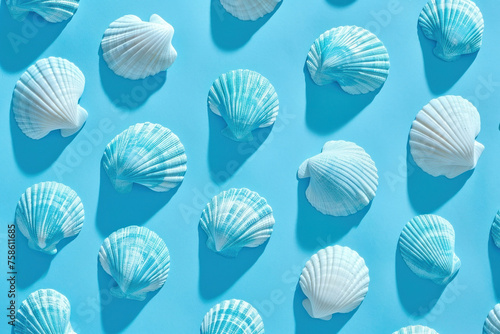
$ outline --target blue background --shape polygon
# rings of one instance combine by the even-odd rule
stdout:
[[[489,229],[500,202],[498,170],[500,138],[499,130],[500,80],[499,54],[500,6],[494,1],[478,0],[486,25],[481,52],[444,64],[432,54],[433,43],[419,34],[416,21],[425,1],[316,0],[300,1],[286,0],[271,14],[255,22],[241,22],[224,11],[217,1],[109,1],[83,0],[73,19],[62,24],[45,24],[32,14],[22,23],[11,20],[3,1],[0,8],[0,110],[1,176],[0,208],[2,251],[1,270],[6,273],[6,225],[13,221],[16,202],[25,189],[35,183],[54,179],[75,189],[85,205],[86,219],[82,232],[52,257],[28,249],[26,239],[18,232],[18,304],[37,288],[54,288],[66,295],[72,304],[72,322],[77,333],[196,333],[204,316],[211,306],[225,299],[238,298],[252,303],[261,312],[267,333],[390,333],[412,323],[427,324],[441,333],[480,333],[487,314],[500,297],[500,253],[489,238]],[[86,85],[80,103],[89,113],[88,121],[78,135],[65,139],[56,132],[37,142],[24,136],[13,120],[10,108],[12,90],[23,71],[38,59],[50,56],[64,57],[75,63],[86,76]],[[486,147],[476,169],[452,180],[431,177],[416,167],[407,152],[408,132],[416,113],[432,98],[446,94],[462,95],[475,104],[481,115],[482,129],[478,139]],[[126,127],[144,121],[161,123],[179,135],[188,154],[188,171],[184,182],[177,190],[162,195],[137,186],[127,196],[116,193],[99,165],[105,145]],[[319,153],[325,141],[341,139],[356,142],[371,155],[379,170],[379,190],[370,208],[348,218],[325,217],[310,206],[304,195],[308,181],[297,181],[296,170],[305,159]],[[323,32],[339,25],[356,25],[368,28],[384,42],[391,56],[390,78],[379,92],[351,97],[335,85],[316,87],[303,67],[312,42]],[[165,286],[145,302],[110,299],[108,290],[111,280],[97,264],[97,253],[104,238],[118,228],[134,224],[147,226],[163,237],[171,252],[171,270]],[[302,307],[303,294],[296,285],[304,262],[320,248],[334,244],[346,245],[358,251],[370,269],[371,280],[368,295],[356,312],[336,316],[327,322],[310,318]],[[267,245],[243,251],[232,261],[211,253],[204,245],[206,238],[197,226],[202,210],[211,197],[230,187],[248,187],[266,198],[273,208],[277,224]],[[145,21],[155,12],[175,27],[173,43],[179,54],[171,69],[150,79],[130,81],[114,75],[102,60],[99,49],[103,32],[112,21],[126,14],[135,14]],[[207,93],[213,81],[223,72],[244,67],[261,73],[273,83],[279,96],[281,111],[273,128],[255,131],[256,141],[246,144],[234,143],[219,134],[225,123],[207,110]],[[439,287],[412,274],[402,261],[396,246],[403,225],[416,214],[437,213],[452,222],[456,232],[456,252],[463,262],[458,277],[447,287]],[[8,38],[23,37],[17,51]],[[9,332],[2,310],[1,332]],[[2,278],[2,297],[7,289]]]

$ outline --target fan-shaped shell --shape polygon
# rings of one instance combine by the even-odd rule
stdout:
[[[500,211],[498,211],[492,224],[491,229],[491,235],[494,242],[496,246],[500,248]]]
[[[227,128],[222,131],[224,135],[235,141],[253,141],[252,130],[270,126],[275,122],[278,113],[279,105],[278,97],[274,88],[271,84],[268,79],[256,72],[248,70],[235,70],[221,75],[213,84],[209,92],[208,103],[211,111],[223,118],[227,124]]]
[[[298,178],[310,178],[310,182],[306,192],[306,196],[312,206],[322,213],[335,216],[346,216],[357,212],[369,204],[375,196],[378,184],[378,178],[377,169],[372,159],[362,148],[351,142],[341,141],[329,141],[323,147],[322,153],[308,159],[299,167]]]
[[[428,327],[420,325],[416,325],[418,326],[410,326],[403,328],[402,328],[398,331],[397,331],[392,334],[438,334],[436,331]]]
[[[63,137],[70,136],[79,131],[85,122],[88,115],[86,110],[79,106],[78,102],[83,92],[85,83],[85,77],[76,65],[65,59],[50,57],[39,60],[24,73],[18,81],[14,90],[12,104],[13,112],[18,125],[25,135],[33,139],[39,139],[45,136],[51,131],[60,129]]]
[[[17,205],[16,212],[16,223],[20,231],[28,240],[29,247],[36,250],[49,254],[55,254],[57,251],[56,246],[60,240],[79,234],[82,228],[84,220],[84,209],[81,200],[74,190],[65,185],[55,182],[42,182],[29,187],[22,195]]]
[[[362,28],[355,26],[341,26],[325,32],[316,39],[308,54],[307,61],[307,66],[312,79],[318,85],[325,85],[336,81],[343,90],[350,94],[364,94],[375,90],[381,87],[388,77],[390,64],[387,50],[382,42],[372,33]]]
[[[418,276],[426,279],[430,279],[437,284],[447,284],[454,278],[461,266],[461,262],[454,252],[455,246],[455,233],[453,227],[448,221],[441,217],[436,215],[421,215],[415,217],[406,224],[399,238],[399,244],[402,257],[410,269]]]
[[[443,175],[449,178],[453,178],[475,167],[484,149],[483,145],[475,140],[480,131],[480,117],[475,107],[467,100],[459,96],[444,96],[432,100],[418,113],[412,125],[409,142],[411,153],[416,164],[423,170],[433,176]]]
[[[489,313],[483,327],[483,334],[500,334],[500,304],[497,304]]]
[[[201,334],[264,334],[264,325],[261,317],[255,308],[251,305],[243,300],[232,299],[230,300],[226,300],[216,305],[209,310],[205,316],[201,325]]]
[[[51,289],[40,289],[30,294],[27,299],[23,301],[17,313],[15,325],[14,329],[16,334],[76,334],[73,330],[70,321],[71,307],[69,301],[63,294]]]
[[[438,57],[446,61],[452,61],[457,59],[462,55],[477,52],[481,48],[484,25],[482,13],[473,1],[467,0],[430,0],[424,7],[419,18],[419,25],[426,38],[436,41],[436,46],[433,53]]]
[[[325,248],[312,256],[303,269],[300,278],[300,286],[307,298],[303,301],[303,305],[311,317],[326,320],[331,319],[332,315],[336,313],[346,313],[350,312],[360,305],[367,293],[370,280],[369,276],[369,272],[364,260],[357,252],[349,248],[336,245]]]
[[[272,209],[268,204],[266,200],[257,193],[245,188],[239,189],[232,188],[217,195],[207,205],[202,214],[200,225],[208,237],[207,242],[207,247],[213,251],[229,257],[235,257],[242,247],[256,247],[264,243],[270,237],[273,230],[274,220]]]
[[[184,147],[177,136],[168,129],[160,125],[148,123],[139,123],[130,127],[115,137],[106,147],[102,161],[103,166],[113,185],[117,191],[123,193],[131,191],[133,183],[140,184],[158,192],[165,192],[177,186],[183,181],[187,166],[187,158]]]
[[[128,226],[113,233],[104,240],[99,252],[99,260],[103,268],[116,282],[118,286],[111,289],[110,291],[113,296],[120,298],[127,298],[141,301],[146,299],[147,292],[158,290],[163,286],[168,276],[170,265],[170,257],[168,249],[163,240],[155,233],[144,227],[132,226]]]
[[[254,21],[273,11],[276,6],[282,0],[220,0],[223,7],[231,14],[241,20],[250,20]]]
[[[17,20],[21,21],[25,19],[29,12],[34,12],[43,17],[47,22],[55,23],[64,21],[72,17],[78,8],[79,4],[79,0],[6,0],[7,6],[12,17]]]
[[[174,28],[157,14],[153,14],[150,18],[150,22],[143,21],[135,15],[126,15],[111,23],[109,27],[105,32],[101,45],[103,52],[103,57],[110,69],[118,75],[132,80],[141,79],[158,73],[167,70],[174,62],[177,56],[177,52],[172,45],[172,40],[174,33]]]

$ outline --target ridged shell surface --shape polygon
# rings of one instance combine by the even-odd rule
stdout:
[[[483,334],[500,334],[500,304],[496,304],[495,306],[489,313],[483,327]]]
[[[276,6],[282,0],[220,0],[223,7],[231,14],[241,20],[250,20],[254,21],[273,11]]]
[[[498,211],[495,217],[491,227],[491,235],[494,242],[496,246],[500,248],[500,211]]]
[[[415,325],[417,326],[410,326],[403,328],[402,328],[398,331],[397,331],[392,334],[438,334],[436,331],[428,327],[420,325]]]
[[[17,20],[21,21],[25,19],[29,12],[34,12],[43,17],[47,21],[53,23],[61,22],[67,20],[72,17],[78,8],[79,4],[79,0],[6,0],[7,6],[12,17]]]
[[[243,300],[232,299],[230,300],[226,300],[216,305],[209,310],[205,316],[201,325],[201,334],[264,334],[264,325],[261,317],[255,308],[251,305]]]

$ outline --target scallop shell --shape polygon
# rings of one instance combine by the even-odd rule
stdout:
[[[481,48],[484,25],[483,17],[481,12],[474,2],[467,0],[430,0],[424,7],[419,18],[419,24],[426,38],[436,41],[436,46],[433,53],[438,57],[446,61],[453,61],[457,59],[462,55],[477,52]]]
[[[248,70],[235,70],[221,75],[213,84],[209,92],[208,103],[211,110],[225,120],[227,127],[221,132],[226,136],[235,141],[253,141],[252,130],[270,126],[275,122],[278,113],[279,105],[278,97],[274,88],[271,84],[268,79],[256,72]]]
[[[60,129],[63,137],[70,136],[79,131],[87,119],[88,113],[78,103],[85,87],[85,77],[76,65],[65,59],[50,57],[39,60],[26,71],[18,81],[14,90],[12,104],[13,112],[18,125],[25,135],[33,139],[39,139],[45,137],[49,132]]]
[[[174,28],[157,14],[153,14],[148,22],[143,21],[135,15],[126,15],[111,23],[109,27],[105,32],[101,45],[103,52],[103,57],[111,70],[118,75],[133,80],[142,79],[166,70],[173,64],[177,56],[177,52],[172,45],[172,40],[174,33]]]
[[[63,294],[51,289],[40,289],[30,294],[27,299],[23,301],[17,313],[15,325],[14,329],[15,333],[24,334],[49,334],[53,333],[62,334],[76,334],[73,330],[70,321],[71,307],[69,301]]]
[[[399,239],[399,244],[402,257],[410,269],[418,276],[422,278],[429,279],[440,285],[448,284],[455,276],[460,268],[461,262],[454,252],[455,246],[455,233],[453,227],[448,221],[441,217],[436,215],[421,215],[415,217],[405,225]]]
[[[350,312],[360,305],[367,293],[370,280],[369,276],[369,272],[364,260],[357,252],[349,248],[336,245],[325,248],[312,256],[303,269],[300,278],[300,286],[307,298],[303,302],[303,306],[311,317],[326,320],[331,319],[332,315],[336,313],[346,313]]]
[[[270,237],[273,230],[274,220],[272,209],[268,204],[266,200],[257,193],[245,188],[239,189],[232,188],[217,195],[207,205],[202,214],[200,225],[208,237],[207,242],[207,247],[213,251],[229,257],[235,257],[243,247],[256,247],[264,243]]]
[[[115,137],[106,147],[102,161],[103,166],[113,185],[117,191],[123,193],[130,192],[134,183],[140,184],[158,192],[165,192],[177,186],[183,181],[187,168],[187,158],[184,147],[177,136],[168,129],[160,125],[148,123],[139,123],[130,127]]]
[[[500,304],[497,304],[489,313],[483,327],[483,334],[500,334]]]
[[[362,28],[355,26],[341,26],[325,32],[316,39],[308,54],[307,61],[307,67],[314,82],[318,85],[325,85],[336,81],[344,91],[350,94],[364,94],[375,90],[381,87],[388,77],[390,64],[387,50],[382,42],[372,33]]]
[[[61,22],[67,20],[72,17],[78,8],[79,4],[79,0],[6,0],[6,4],[12,17],[17,20],[20,21],[24,20],[30,12],[34,12],[43,17],[47,21],[53,23]]]
[[[453,178],[475,167],[484,149],[483,145],[475,140],[480,131],[480,117],[475,107],[467,100],[459,96],[444,96],[432,100],[418,113],[412,125],[409,142],[411,153],[416,164],[423,170],[433,176],[443,175],[449,178]]]
[[[498,211],[492,224],[491,229],[491,235],[494,242],[496,246],[500,248],[500,211]]]
[[[43,182],[34,185],[28,188],[21,197],[17,205],[15,216],[17,226],[21,232],[28,240],[28,244],[30,248],[49,254],[56,254],[57,250],[56,246],[62,239],[74,236],[80,233],[84,220],[84,209],[81,200],[74,190],[65,185],[55,182]]]
[[[251,305],[243,300],[232,299],[230,300],[226,300],[216,305],[209,310],[205,316],[201,325],[201,334],[264,334],[264,325],[261,317],[255,308]]]
[[[418,326],[410,326],[403,328],[402,328],[398,331],[397,331],[392,334],[438,334],[436,331],[428,327],[420,325],[416,325]]]
[[[158,290],[163,286],[168,276],[170,264],[170,257],[168,249],[163,240],[155,233],[144,227],[130,226],[112,233],[109,237],[104,240],[99,252],[99,260],[103,268],[116,282],[118,286],[111,288],[110,292],[114,296],[120,298],[125,298],[142,301],[146,299],[147,292]]]
[[[276,6],[282,0],[220,0],[221,3],[225,10],[234,16],[241,20],[250,20],[254,21],[273,11]]]
[[[313,207],[324,214],[336,216],[346,216],[357,212],[369,204],[375,196],[378,184],[378,178],[377,169],[372,159],[362,148],[351,142],[341,141],[329,141],[323,147],[322,153],[306,160],[298,169],[298,178],[310,178],[310,182],[305,195]]]

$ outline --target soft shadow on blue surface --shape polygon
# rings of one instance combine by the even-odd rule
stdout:
[[[500,299],[500,250],[495,244],[493,240],[490,235],[488,245],[488,255],[491,271],[493,287],[496,299]]]
[[[352,4],[357,0],[326,0],[328,3],[334,6],[341,7],[342,7],[348,6]]]
[[[124,194],[119,193],[115,190],[104,169],[101,165],[99,197],[95,224],[101,236],[106,237],[111,233],[121,228],[133,225],[141,225],[145,223],[155,214],[170,201],[177,191],[178,187],[172,189],[167,192],[155,192],[146,187],[140,185],[134,184],[131,192]]]
[[[254,21],[243,21],[233,16],[224,9],[219,0],[211,0],[210,14],[211,30],[212,39],[219,48],[225,50],[234,50],[240,48],[246,44],[251,38],[274,14],[278,10],[282,3],[281,1],[272,12]]]
[[[244,247],[235,258],[227,258],[212,251],[206,246],[207,236],[200,226],[198,227],[199,241],[199,291],[203,300],[210,300],[216,298],[228,290],[258,259],[264,251],[267,245],[268,241],[258,247],[252,248]]]

